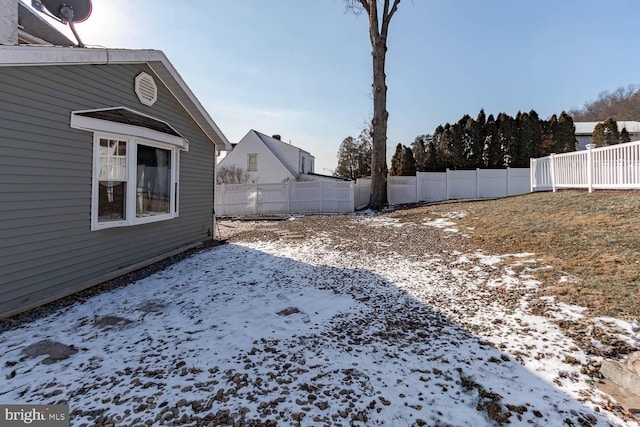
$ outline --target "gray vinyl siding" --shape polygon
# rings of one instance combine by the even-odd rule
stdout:
[[[154,75],[146,65],[68,65],[62,66],[0,67],[0,317],[84,288],[119,271],[194,243],[209,239],[208,232],[212,231],[214,146],[156,76],[158,100],[151,108],[139,102],[133,90],[135,76],[142,71]],[[71,111],[113,107],[126,106],[169,123],[190,142],[189,152],[180,152],[179,201],[179,217],[170,220],[119,228],[91,231],[91,192],[93,133],[69,127]]]

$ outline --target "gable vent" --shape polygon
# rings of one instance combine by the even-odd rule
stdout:
[[[157,98],[157,87],[155,82],[152,76],[144,72],[142,72],[136,76],[135,81],[135,92],[138,98],[141,103],[148,106],[152,106],[156,102]]]

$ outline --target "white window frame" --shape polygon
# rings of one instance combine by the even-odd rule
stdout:
[[[130,226],[168,220],[178,217],[179,213],[179,172],[180,148],[175,145],[129,135],[110,133],[94,132],[93,143],[93,165],[92,188],[91,217],[91,230],[96,231],[110,228]],[[140,217],[136,217],[136,203],[137,151],[138,144],[162,149],[171,152],[171,174],[169,210],[167,214]],[[99,222],[98,213],[99,191],[100,143],[100,139],[108,139],[126,141],[126,162],[127,172],[125,206],[125,220]]]

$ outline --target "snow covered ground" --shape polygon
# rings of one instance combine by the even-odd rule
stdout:
[[[62,309],[41,319],[0,334],[0,403],[69,403],[73,416],[71,425],[290,425],[477,426],[502,424],[544,426],[634,426],[640,423],[596,388],[584,369],[598,364],[598,358],[585,354],[550,318],[532,314],[530,304],[538,285],[527,266],[534,263],[535,254],[490,255],[481,252],[433,251],[409,258],[386,247],[383,232],[370,239],[381,251],[355,250],[329,233],[319,237],[297,241],[276,240],[230,243],[199,253],[149,277]],[[391,218],[366,217],[353,220],[352,225],[365,231],[383,228],[415,230],[419,227],[443,227],[435,232],[454,234],[455,219],[407,225]],[[580,318],[580,308],[547,302],[557,318]],[[616,322],[620,337],[635,345],[627,323]]]

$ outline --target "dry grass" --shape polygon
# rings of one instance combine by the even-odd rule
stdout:
[[[465,218],[455,220],[462,227],[473,227],[468,233],[476,243],[487,251],[498,253],[535,252],[544,264],[552,267],[538,270],[538,276],[545,285],[543,292],[557,296],[560,301],[588,307],[591,315],[602,316],[611,316],[629,319],[640,317],[640,191],[604,191],[591,193],[576,191],[563,191],[555,193],[536,193],[496,200],[472,201],[429,205],[405,211],[408,216],[418,215],[434,217],[454,211],[466,212]]]

